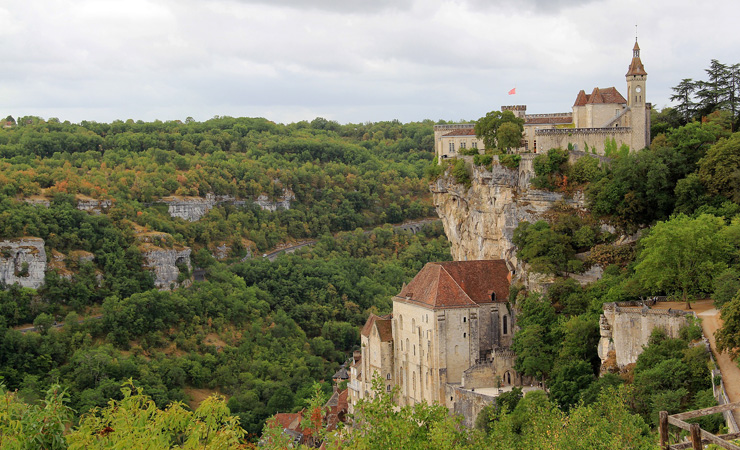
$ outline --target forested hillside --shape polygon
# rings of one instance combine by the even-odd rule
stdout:
[[[24,116],[0,131],[0,241],[20,242],[29,237],[44,239],[48,266],[39,290],[3,284],[0,295],[0,383],[30,405],[40,403],[51,385],[59,383],[65,388],[72,419],[122,396],[121,385],[130,378],[161,408],[176,400],[195,406],[210,393],[221,393],[253,441],[271,414],[303,408],[315,382],[330,391],[329,378],[357,345],[360,328],[369,312],[388,313],[391,297],[428,261],[449,259],[448,245],[439,224],[426,226],[417,235],[380,225],[433,215],[423,171],[432,159],[432,122],[404,124],[394,122],[342,125],[322,119],[283,126],[263,119],[215,118],[203,123],[156,122],[70,123]],[[204,271],[196,283],[185,264],[178,266],[183,287],[170,292],[153,289],[153,273],[145,267],[144,254],[152,245],[161,250],[191,247],[191,265]],[[163,199],[211,196],[228,199],[213,205],[201,219],[190,221],[171,216]],[[271,262],[260,254],[278,245],[308,238],[317,239],[315,245]],[[288,192],[294,196],[288,209],[267,210],[254,202],[262,195],[272,202]],[[81,202],[106,205],[91,211],[80,210]],[[15,268],[16,277],[29,276],[27,265]],[[35,331],[19,330],[34,324]]]

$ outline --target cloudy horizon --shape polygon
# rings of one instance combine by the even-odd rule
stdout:
[[[703,79],[712,58],[727,64],[736,64],[740,35],[733,30],[740,6],[735,0],[710,1],[698,6],[695,2],[656,0],[524,0],[516,3],[497,0],[377,0],[373,2],[354,0],[218,0],[205,2],[164,0],[85,0],[74,3],[50,0],[0,1],[0,115],[53,117],[78,123],[83,120],[110,122],[114,120],[206,120],[216,115],[260,117],[284,123],[323,117],[343,123],[398,119],[402,121],[475,119],[505,104],[525,104],[529,113],[568,112],[579,90],[614,86],[624,95],[636,24],[647,76],[647,98],[657,109],[670,105],[671,88],[684,78]],[[506,94],[514,87],[517,95]]]

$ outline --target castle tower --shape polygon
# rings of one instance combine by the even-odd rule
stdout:
[[[640,54],[640,49],[636,39],[633,49],[633,57],[626,76],[628,90],[627,105],[630,109],[630,125],[632,128],[632,142],[631,147],[632,151],[637,151],[649,145],[650,141],[650,104],[646,102],[646,82],[647,74],[641,61]]]

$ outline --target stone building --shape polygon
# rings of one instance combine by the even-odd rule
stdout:
[[[565,149],[570,147],[582,151],[588,150],[603,155],[605,151],[605,143],[613,141],[618,148],[625,144],[632,150],[638,150],[650,145],[650,116],[651,104],[646,101],[646,82],[647,74],[641,61],[639,45],[636,40],[633,50],[633,56],[626,75],[627,87],[627,97],[622,96],[615,87],[595,88],[588,95],[583,89],[578,93],[571,112],[566,112],[547,114],[526,114],[526,105],[501,106],[502,111],[512,111],[516,116],[525,120],[523,138],[518,152],[531,152],[544,151],[557,147]],[[461,149],[476,147],[482,153],[484,149],[483,142],[475,137],[474,124],[447,124],[434,127],[435,151],[440,161],[444,159],[457,156]]]
[[[350,368],[349,396],[350,406],[372,394],[372,379],[376,373],[382,378],[386,390],[390,391],[396,385],[399,389],[398,405],[411,405],[421,402],[445,404],[451,411],[456,411],[456,404],[477,388],[521,384],[524,380],[513,370],[514,354],[509,350],[512,341],[515,319],[508,303],[511,274],[504,259],[429,263],[393,299],[393,315],[382,317],[371,315],[361,333],[361,354]]]

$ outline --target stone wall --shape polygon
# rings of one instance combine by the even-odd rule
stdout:
[[[465,389],[459,386],[450,386],[449,390],[453,399],[452,401],[454,405],[452,409],[455,414],[460,415],[463,419],[462,424],[469,428],[473,428],[477,417],[481,410],[487,405],[494,402],[494,397]]]
[[[618,149],[623,143],[630,147],[632,143],[632,129],[628,127],[612,127],[610,128],[580,128],[558,129],[544,129],[536,131],[537,147],[540,152],[546,151],[552,148],[556,148],[567,149],[570,143],[576,150],[585,151],[585,145],[588,145],[588,152],[595,148],[597,154],[603,155],[605,152],[605,140],[614,138]]]
[[[648,343],[652,331],[656,328],[663,328],[671,339],[679,337],[679,329],[688,324],[688,317],[693,315],[691,313],[677,310],[655,310],[636,302],[625,302],[620,304],[612,303],[603,304],[604,311],[600,319],[600,332],[601,336],[598,347],[598,352],[603,366],[612,355],[615,359],[616,365],[619,369],[636,362],[643,349]]]
[[[0,281],[6,284],[19,284],[20,286],[37,289],[43,284],[44,280],[47,263],[47,258],[44,246],[44,240],[36,237],[25,237],[21,238],[4,240],[0,241]]]

